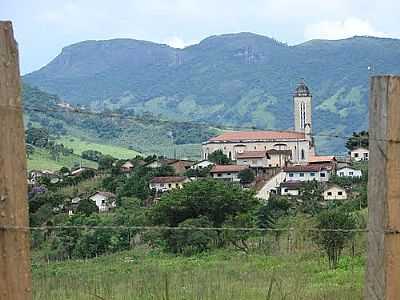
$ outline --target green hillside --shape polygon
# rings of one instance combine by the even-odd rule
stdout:
[[[52,158],[51,154],[46,149],[42,149],[36,148],[33,154],[31,154],[27,160],[28,170],[47,170],[54,171],[59,170],[63,167],[67,167],[70,168],[75,167],[81,165],[85,167],[90,167],[95,168],[97,167],[97,163],[88,160],[82,159],[79,155],[73,154],[65,156],[61,155],[59,159],[56,160]]]
[[[173,120],[200,120],[215,123],[258,127],[266,129],[286,129],[292,127],[292,93],[301,77],[305,79],[313,94],[314,132],[325,134],[346,134],[367,128],[367,102],[369,66],[373,66],[374,73],[398,73],[400,69],[400,40],[368,37],[356,37],[337,41],[315,40],[291,47],[264,36],[247,33],[239,33],[208,37],[198,44],[182,49],[175,49],[165,45],[129,39],[119,39],[104,41],[85,41],[64,48],[60,55],[43,68],[24,77],[24,81],[74,103],[85,104],[93,108],[120,109],[128,114],[141,115],[149,113]],[[317,139],[318,148],[323,151],[344,151],[343,142]],[[151,132],[158,136],[158,128],[152,128]],[[164,143],[162,138],[159,143]]]
[[[58,105],[61,99],[24,83],[23,90],[23,100],[25,107],[27,127],[35,126],[47,128],[50,134],[56,137],[56,142],[74,150],[74,154],[80,154],[86,150],[96,150],[105,154],[109,154],[117,158],[131,158],[141,153],[145,155],[150,154],[164,155],[170,157],[176,156],[182,158],[198,158],[200,154],[200,142],[219,132],[213,128],[194,124],[170,122],[158,120],[152,115],[145,115],[137,116],[128,112],[120,111],[120,116],[115,118],[105,117],[100,114],[84,114],[63,110]]]

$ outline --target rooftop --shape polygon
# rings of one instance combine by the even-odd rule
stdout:
[[[301,132],[287,131],[233,131],[231,132],[226,132],[216,137],[210,138],[208,142],[240,142],[244,141],[265,140],[288,140],[305,139],[305,133]]]
[[[287,182],[282,182],[280,185],[281,189],[283,187],[290,189],[299,189],[303,184],[304,186],[304,182],[300,181],[285,181]]]
[[[335,156],[310,156],[309,159],[309,163],[324,163],[329,162],[336,161],[336,160]]]
[[[284,171],[287,172],[320,172],[321,170],[325,170],[327,169],[326,166],[316,165],[294,165],[292,166],[288,166],[284,168]]]
[[[252,158],[263,158],[267,156],[267,151],[245,151],[241,153],[237,153],[236,157],[237,159]]]
[[[210,172],[213,173],[217,173],[234,172],[239,172],[241,171],[249,168],[248,166],[234,165],[214,165]]]

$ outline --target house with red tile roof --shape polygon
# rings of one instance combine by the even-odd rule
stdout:
[[[214,165],[211,170],[210,173],[213,178],[218,179],[224,180],[228,181],[239,182],[240,180],[238,176],[239,172],[243,170],[249,169],[249,166],[243,165]]]
[[[165,176],[163,177],[154,177],[150,180],[150,184],[149,185],[150,189],[155,191],[158,192],[164,192],[169,191],[173,189],[180,188],[182,188],[184,183],[190,182],[190,178],[183,176]]]

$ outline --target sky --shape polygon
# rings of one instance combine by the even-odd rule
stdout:
[[[21,70],[24,75],[45,65],[61,52],[62,48],[68,45],[85,40],[96,40],[118,38],[132,38],[157,42],[180,48],[196,43],[211,35],[239,32],[252,32],[268,36],[292,45],[312,39],[338,39],[360,35],[400,38],[399,0],[185,0],[21,0],[0,0],[0,20],[11,20],[19,47],[21,60]]]

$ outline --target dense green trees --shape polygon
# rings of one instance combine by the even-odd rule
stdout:
[[[208,155],[208,160],[216,164],[222,165],[226,165],[231,163],[231,160],[221,151],[223,150],[217,150]]]
[[[356,148],[360,147],[367,148],[368,150],[369,144],[369,136],[368,131],[363,131],[359,132],[353,132],[352,136],[346,141],[346,148],[350,150],[356,149]]]
[[[186,184],[184,189],[176,190],[162,196],[159,202],[151,209],[149,217],[152,224],[173,227],[182,226],[182,222],[190,222],[190,224],[199,224],[198,218],[202,218],[200,222],[206,222],[213,227],[220,228],[227,224],[233,224],[238,221],[241,226],[251,225],[249,218],[244,218],[238,217],[253,213],[257,210],[259,203],[255,196],[254,192],[243,190],[240,186],[232,184],[228,184],[210,179],[205,179]],[[177,247],[174,234],[168,231],[164,231],[161,238],[166,242],[166,248],[171,251],[176,252],[180,252],[183,246]],[[225,243],[223,231],[217,231],[217,243],[222,246]],[[231,237],[230,241],[237,241]],[[237,239],[242,239],[238,235]]]
[[[246,169],[239,172],[238,177],[240,179],[240,183],[244,184],[248,184],[252,183],[255,179],[255,176],[254,171],[253,171],[249,168],[250,169]]]

